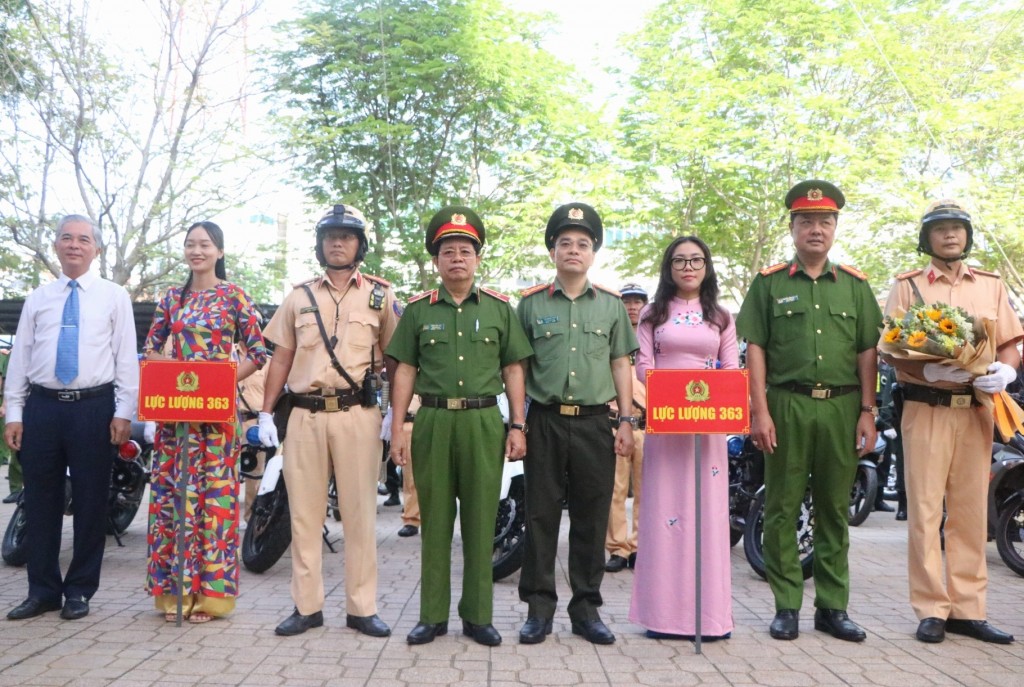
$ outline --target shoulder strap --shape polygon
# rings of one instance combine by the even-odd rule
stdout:
[[[360,387],[343,368],[337,358],[328,338],[319,309],[313,293],[308,284],[302,284],[302,287],[305,291],[310,301],[323,342],[330,356],[332,366],[346,381],[352,389],[358,390]]]
[[[917,304],[924,305],[925,302],[919,289],[915,282],[913,276],[907,279],[915,295],[916,300]]]

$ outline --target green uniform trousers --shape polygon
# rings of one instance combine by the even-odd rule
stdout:
[[[603,602],[600,591],[605,565],[604,546],[615,474],[614,438],[610,432],[607,415],[568,417],[531,406],[528,416],[527,454],[525,460],[527,530],[524,561],[519,587],[520,599],[528,604],[528,616],[546,619],[553,618],[557,603],[555,566],[563,498],[567,496],[570,523],[568,569],[570,586],[573,594],[567,608],[570,618],[577,622],[588,622],[599,619],[597,609]]]
[[[420,506],[422,546],[421,563],[421,595],[420,622],[434,624],[448,621],[451,598],[451,553],[455,516],[459,512],[464,562],[462,593],[458,608],[461,619],[476,624],[491,624],[493,609],[493,584],[492,561],[495,527],[503,466],[505,433],[502,417],[497,407],[453,411],[422,407],[416,416],[412,437],[412,458]]]
[[[815,607],[825,609],[846,610],[849,598],[848,523],[850,493],[858,461],[855,449],[855,429],[860,411],[860,396],[856,393],[821,400],[772,387],[768,390],[768,406],[776,431],[778,445],[773,455],[765,455],[766,502],[763,541],[767,578],[774,595],[777,610],[802,608],[803,580],[795,535],[795,523],[809,482],[814,505],[814,553]]]

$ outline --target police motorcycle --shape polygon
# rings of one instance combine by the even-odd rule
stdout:
[[[743,538],[746,525],[746,519],[758,491],[764,485],[764,457],[762,452],[755,447],[749,436],[743,435],[730,435],[727,440],[728,465],[729,469],[729,499],[730,545],[734,546]]]
[[[134,519],[142,502],[149,479],[153,448],[152,438],[146,436],[145,423],[133,419],[129,440],[112,449],[112,468],[107,511],[107,533],[114,536],[118,546],[124,546],[121,537]],[[3,561],[8,565],[19,566],[26,564],[29,544],[26,537],[27,521],[23,491],[18,500],[16,508],[7,525],[0,549]],[[73,515],[74,509],[71,494],[70,480],[65,479],[64,515]]]
[[[872,451],[867,453],[859,459],[855,476],[851,489],[849,512],[849,526],[859,526],[864,522],[873,510],[878,496],[879,482],[878,472],[879,468],[886,460],[888,445],[886,438],[879,431]]]
[[[498,581],[511,575],[522,567],[525,550],[526,522],[524,461],[505,461],[503,466],[501,488],[496,519],[492,565],[493,580]],[[502,393],[498,398],[498,404],[507,428],[509,417],[507,397]]]
[[[991,466],[988,499],[988,516],[989,536],[995,539],[999,555],[1007,566],[1019,575],[1024,576],[1024,437],[1018,432],[1005,444],[997,442],[993,443],[993,461]]]

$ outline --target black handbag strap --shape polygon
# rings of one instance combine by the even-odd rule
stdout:
[[[920,291],[913,278],[909,278],[908,280],[911,287],[915,295],[917,304],[923,305],[925,302]]]
[[[302,287],[306,292],[311,304],[322,339],[329,353],[332,365],[336,372],[343,377],[352,389],[360,390],[360,385],[356,383],[341,365],[337,358],[326,332],[319,308],[313,293],[308,284],[303,284]]]

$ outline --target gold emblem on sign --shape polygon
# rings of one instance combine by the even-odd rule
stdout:
[[[692,402],[700,402],[707,401],[710,396],[710,392],[708,384],[701,380],[691,380],[686,387],[686,400]]]
[[[451,223],[457,225],[466,225],[467,223],[465,215],[461,214],[453,214],[451,218]]]
[[[578,208],[571,208],[568,212],[568,218],[572,220],[581,220],[585,217],[582,209]]]
[[[183,372],[178,375],[176,382],[176,389],[181,392],[191,392],[196,391],[199,387],[199,382],[198,375],[192,372]]]
[[[820,201],[823,197],[823,193],[821,189],[813,188],[808,191],[807,199],[813,201]]]

